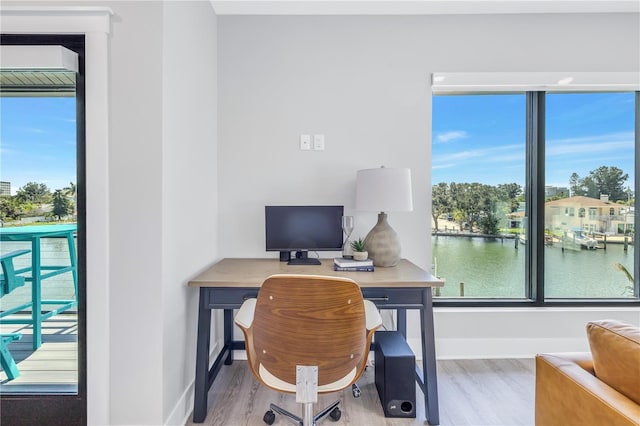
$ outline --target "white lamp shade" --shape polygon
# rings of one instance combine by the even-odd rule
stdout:
[[[382,167],[380,168],[361,170],[357,171],[356,196],[356,209],[364,211],[390,212],[409,211],[413,211],[411,179],[411,173],[409,168],[388,168]]]

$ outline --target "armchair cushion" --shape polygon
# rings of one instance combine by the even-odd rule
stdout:
[[[593,366],[596,377],[636,403],[640,405],[640,328],[612,320],[590,321],[587,326],[587,334],[593,360]]]

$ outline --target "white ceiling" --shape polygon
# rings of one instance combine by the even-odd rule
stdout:
[[[263,0],[210,0],[217,15],[420,15],[443,14],[496,14],[519,13],[640,13],[640,0],[634,0],[395,0],[293,0],[285,1]]]

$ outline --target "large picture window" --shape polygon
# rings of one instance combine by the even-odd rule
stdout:
[[[432,263],[435,274],[445,280],[446,285],[436,296],[436,303],[457,304],[516,303],[637,302],[639,297],[637,235],[635,231],[638,154],[638,94],[634,92],[590,92],[584,93],[527,91],[519,93],[487,93],[435,94],[432,99]]]
[[[441,296],[525,298],[525,252],[518,247],[525,242],[522,232],[525,221],[525,205],[524,201],[526,158],[525,94],[491,95],[434,97],[433,117],[432,180],[434,184],[432,201],[433,251],[434,272],[448,283],[441,291]]]

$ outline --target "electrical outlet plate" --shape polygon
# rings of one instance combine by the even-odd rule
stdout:
[[[307,134],[301,134],[300,137],[300,150],[310,150],[311,148],[311,136]]]

